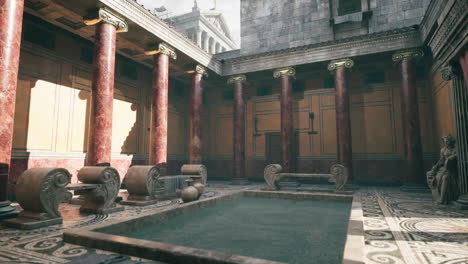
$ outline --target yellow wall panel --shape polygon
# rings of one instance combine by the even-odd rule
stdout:
[[[43,80],[37,80],[34,86],[31,90],[31,94],[29,114],[28,127],[27,148],[31,150],[44,151],[54,151],[54,145],[56,124],[55,120],[56,116],[56,98],[57,84]]]
[[[113,112],[112,135],[112,152],[117,153],[138,153],[138,136],[137,111],[139,107],[138,104],[118,99],[114,99],[113,106],[114,111]]]
[[[91,106],[90,107],[91,97],[91,92],[84,90],[73,89],[72,94],[72,104],[69,106],[71,107],[69,125],[70,123],[69,136],[69,152],[81,152],[86,151],[87,147],[87,140],[89,125],[89,117]]]
[[[31,86],[35,82],[28,77],[23,75],[19,75],[17,86],[16,94],[15,115],[14,127],[13,140],[13,149],[22,150],[27,149],[28,126],[30,98]]]
[[[220,117],[216,119],[216,134],[215,155],[233,155],[233,117]]]

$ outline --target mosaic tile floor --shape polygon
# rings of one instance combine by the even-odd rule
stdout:
[[[464,211],[433,205],[429,193],[405,193],[396,188],[380,188],[362,187],[354,194],[361,197],[364,217],[365,243],[365,257],[366,263],[412,263],[468,264],[468,211]],[[99,223],[118,218],[124,219],[137,215],[141,212],[154,211],[173,206],[177,206],[178,200],[172,200],[145,207],[126,207],[125,211],[108,215],[80,215],[78,211],[79,206],[66,204],[61,205],[61,211],[64,218],[64,224],[30,231],[22,231],[0,227],[0,263],[98,263],[107,264],[116,263],[120,264],[139,263],[161,263],[148,260],[125,256],[109,252],[63,243],[61,238],[62,230]],[[247,186],[234,186],[216,182],[210,185],[202,198],[216,196],[243,189],[258,189],[262,185],[255,184]]]

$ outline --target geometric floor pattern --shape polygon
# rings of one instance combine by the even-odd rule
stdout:
[[[430,193],[413,193],[403,192],[396,188],[361,188],[356,195],[361,195],[365,236],[365,255],[366,263],[396,263],[421,264],[425,263],[450,264],[468,264],[468,211],[434,204]]]
[[[430,193],[409,193],[400,191],[399,188],[362,187],[354,194],[362,197],[363,221],[365,236],[365,262],[372,264],[406,263],[413,264],[433,263],[444,264],[468,264],[468,212],[449,207],[434,205]],[[176,206],[179,201],[175,199],[143,207],[132,207],[126,206],[125,211],[106,215],[80,215],[76,205],[62,204],[60,210],[64,219],[63,224],[30,231],[21,231],[0,226],[0,263],[99,263],[103,264],[162,263],[74,245],[63,242],[61,237],[63,230],[104,222],[117,218],[124,220],[144,212],[161,210],[172,206]],[[252,189],[258,189],[261,185],[238,186],[221,183],[212,183],[206,190],[202,199],[227,193],[245,188]]]

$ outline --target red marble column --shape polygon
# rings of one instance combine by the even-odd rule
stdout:
[[[91,104],[92,108],[90,122],[90,131],[89,135],[87,163],[88,166],[105,165],[110,165],[111,159],[112,126],[113,112],[114,82],[115,59],[116,41],[116,26],[106,23],[100,23],[96,25],[94,51],[92,90],[92,100]]]
[[[150,146],[149,161],[148,165],[155,165],[166,166],[167,160],[167,154],[168,110],[168,85],[169,63],[169,56],[164,54],[160,54],[155,56],[155,64],[153,70],[152,92],[151,105],[152,112],[151,121]]]
[[[165,43],[161,43],[158,50],[154,51],[149,51],[149,54],[154,53],[159,53],[154,55],[153,79],[152,80],[151,116],[150,149],[148,165],[158,165],[163,175],[164,175],[167,169],[167,157],[168,135],[168,95],[169,73],[169,57],[176,59],[176,54],[174,50]]]
[[[347,84],[346,68],[351,68],[354,64],[351,59],[334,60],[328,65],[329,70],[334,70],[335,82],[335,87],[336,125],[337,147],[337,162],[347,167],[349,172],[348,181],[353,181],[353,173],[352,145],[350,112],[349,95]]]
[[[468,50],[466,50],[462,55],[459,60],[460,65],[462,69],[465,83],[465,84],[468,89]]]
[[[403,181],[404,185],[408,185],[423,184],[425,180],[423,168],[423,156],[421,139],[419,113],[415,67],[415,60],[423,55],[421,51],[417,50],[411,50],[407,51],[399,52],[393,55],[393,61],[400,62],[401,80],[402,112],[402,119],[405,123],[403,126],[404,131],[403,131],[406,142],[405,147],[407,169],[407,172]]]
[[[0,203],[6,204],[7,195],[8,174],[11,161],[12,141],[16,93],[20,53],[21,36],[23,17],[24,0],[1,0],[0,3],[0,92]]]
[[[239,76],[234,76],[229,79],[227,83],[234,84],[234,101],[233,110],[234,114],[233,133],[234,137],[233,144],[233,179],[238,180],[245,179],[245,107],[243,85],[247,78],[243,75],[237,75]]]
[[[280,78],[281,86],[280,88],[281,92],[280,96],[281,118],[281,127],[282,159],[282,166],[284,172],[291,172],[293,159],[292,154],[293,138],[294,140],[293,129],[293,123],[292,100],[292,80],[295,74],[295,70],[290,67],[276,70],[274,73],[274,78]]]
[[[202,164],[202,155],[201,122],[201,115],[203,96],[203,92],[202,81],[203,75],[206,75],[206,71],[202,66],[197,66],[194,74],[192,78],[192,83],[190,99],[190,117],[189,124],[190,128],[189,135],[189,164]]]

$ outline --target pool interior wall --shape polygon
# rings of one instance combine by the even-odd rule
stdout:
[[[310,263],[310,258],[305,262],[295,256],[307,255],[323,263],[340,263],[344,245],[351,202],[353,197],[349,195],[329,194],[325,195],[315,194],[279,192],[246,191],[213,198],[184,205],[122,222],[116,222],[103,225],[86,230],[72,230],[64,233],[64,241],[132,255],[161,260],[172,260],[175,255],[179,259],[193,257],[193,263],[250,263],[253,259],[242,259],[241,255],[250,255],[256,258],[264,258],[291,263]],[[159,242],[130,238],[137,236],[142,229],[155,228],[157,234],[152,239]],[[256,242],[242,236],[256,231],[259,226],[277,233],[255,235]],[[225,232],[233,232],[237,239],[233,240],[226,239],[217,245],[210,244]],[[281,251],[267,256],[272,247],[277,247]],[[255,199],[243,197],[279,198],[288,200],[268,199]],[[284,238],[290,239],[290,236],[301,238],[294,241],[285,242]],[[195,262],[200,259],[220,260],[211,262]],[[299,213],[296,223],[290,213]],[[246,210],[247,216],[242,216],[237,213]],[[325,214],[329,214],[330,218],[325,221]],[[322,207],[317,209],[306,204]],[[175,249],[174,255],[167,252]],[[297,209],[290,205],[300,205]],[[325,244],[323,239],[330,238]],[[319,223],[326,224],[319,228]],[[127,233],[130,237],[121,235]],[[184,263],[176,261],[169,263]],[[230,227],[237,223],[237,227]],[[282,234],[289,231],[288,235]]]

